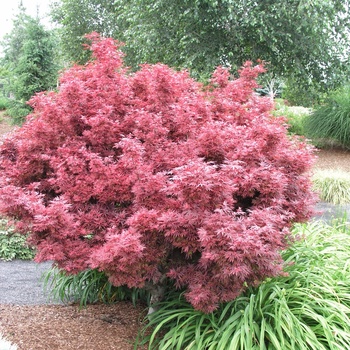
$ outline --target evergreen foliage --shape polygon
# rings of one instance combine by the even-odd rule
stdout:
[[[42,25],[36,20],[32,20],[26,26],[26,38],[19,52],[18,59],[13,71],[16,78],[14,84],[14,93],[17,100],[27,101],[37,92],[44,91],[56,86],[56,69],[54,61],[54,46],[50,32],[46,31]]]
[[[15,123],[21,123],[23,119],[32,109],[25,104],[35,93],[56,87],[57,75],[57,66],[55,62],[55,43],[52,34],[41,25],[39,19],[32,18],[26,14],[24,6],[19,5],[19,12],[13,22],[13,28],[12,32],[8,34],[2,44],[4,49],[4,57],[2,62],[8,72],[8,81],[5,87],[8,94],[14,97],[14,102],[9,106],[8,113],[13,119]]]

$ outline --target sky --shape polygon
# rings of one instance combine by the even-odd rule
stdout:
[[[13,19],[18,12],[18,6],[21,0],[12,1],[14,0],[2,0],[0,6],[0,40],[2,40],[3,36],[11,31],[12,27],[12,23]],[[49,19],[47,14],[50,8],[49,6],[52,0],[22,0],[23,4],[26,9],[26,13],[36,19],[37,11],[39,11],[39,17],[43,25],[48,26]]]

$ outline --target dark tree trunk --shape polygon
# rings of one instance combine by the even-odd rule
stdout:
[[[150,291],[151,296],[149,308],[148,313],[149,316],[159,308],[157,304],[163,300],[165,294],[166,288],[164,283],[153,284],[152,282],[147,282],[146,285],[146,290]]]

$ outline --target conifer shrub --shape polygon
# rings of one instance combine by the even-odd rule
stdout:
[[[31,113],[32,109],[30,106],[23,102],[15,100],[10,100],[8,104],[7,108],[5,112],[6,116],[10,117],[12,125],[21,125],[25,119],[27,115]]]
[[[7,97],[3,96],[2,97],[0,93],[0,111],[3,111],[7,109],[9,104],[9,99]]]
[[[36,261],[54,260],[59,268],[73,274],[89,269],[97,269],[106,273],[113,285],[149,289],[154,297],[165,284],[185,289],[187,299],[198,311],[211,312],[221,302],[235,299],[247,287],[283,272],[283,261],[279,252],[291,243],[290,227],[293,223],[307,220],[311,216],[312,193],[308,172],[313,159],[309,146],[295,138],[287,135],[285,121],[272,116],[271,99],[258,96],[254,91],[257,77],[265,68],[246,62],[236,79],[231,79],[228,71],[220,67],[216,69],[208,85],[204,86],[192,79],[186,71],[176,71],[162,64],[140,66],[139,71],[132,73],[124,66],[117,42],[91,34],[90,39],[94,58],[85,66],[74,66],[62,74],[58,91],[38,94],[29,101],[34,111],[19,130],[7,137],[0,149],[0,211],[16,220],[18,229],[31,232],[29,241],[37,247]]]

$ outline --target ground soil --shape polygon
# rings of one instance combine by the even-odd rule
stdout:
[[[317,150],[316,153],[317,158],[314,166],[315,170],[328,170],[328,169],[345,171],[350,173],[350,150],[345,150],[334,148],[333,149],[329,149]]]
[[[15,126],[11,125],[11,123],[9,117],[6,116],[3,111],[0,111],[0,136],[6,135],[9,132],[13,131],[15,128]]]
[[[34,306],[0,305],[1,327],[4,338],[17,345],[17,349],[26,350],[97,350],[123,350],[134,349],[134,342],[140,328],[141,321],[144,314],[144,308],[140,306],[136,307],[129,303],[121,302],[112,305],[96,304],[81,309],[76,305],[38,305]]]
[[[134,306],[130,303],[122,302],[112,305],[90,305],[85,308],[81,309],[76,305],[22,305],[18,303],[0,303],[0,331],[6,339],[16,344],[18,350],[75,350],[79,349],[88,350],[102,349],[107,350],[134,349],[133,342],[139,331],[145,314],[145,309],[143,305]],[[315,165],[315,169],[338,169],[350,172],[350,151],[334,149],[317,151],[318,158]],[[4,119],[0,126],[0,135],[9,132],[12,128]],[[15,287],[20,292],[20,284]]]

